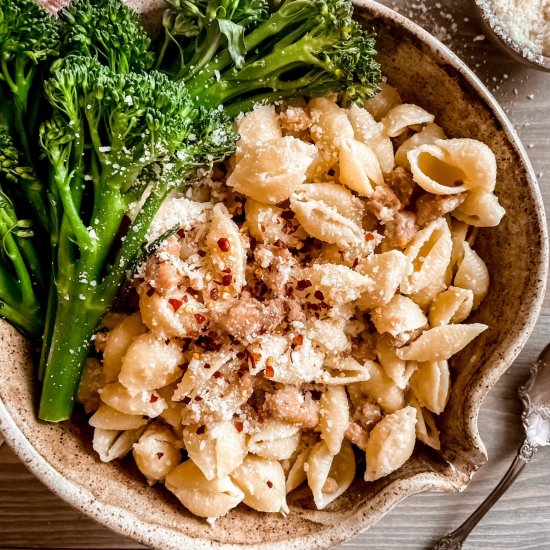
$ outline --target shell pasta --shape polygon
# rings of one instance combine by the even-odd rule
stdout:
[[[186,194],[176,194],[167,202],[185,200],[199,214],[187,217],[138,270],[132,282],[139,305],[114,316],[95,337],[96,354],[88,361],[79,394],[94,429],[93,448],[105,463],[131,453],[148,484],[163,483],[192,514],[213,520],[240,504],[265,513],[291,513],[295,490],[306,485],[318,510],[328,506],[348,489],[357,474],[370,482],[390,474],[408,462],[417,443],[439,450],[445,443],[438,431],[438,416],[444,412],[451,390],[452,357],[488,329],[484,323],[467,321],[490,290],[489,270],[473,245],[479,228],[496,226],[505,214],[496,195],[497,162],[487,145],[468,138],[448,138],[433,115],[421,107],[403,102],[397,90],[384,83],[379,94],[361,106],[342,107],[331,97],[291,101],[258,108],[236,120],[240,138],[235,156],[223,166],[200,172]]]

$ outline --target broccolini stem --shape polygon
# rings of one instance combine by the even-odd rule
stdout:
[[[43,338],[38,371],[38,377],[40,381],[44,381],[44,377],[54,329],[56,316],[57,302],[57,288],[52,275],[52,279],[49,286],[47,305],[43,335]]]
[[[41,314],[36,310],[27,309],[23,312],[20,306],[13,306],[8,303],[10,302],[4,301],[0,296],[0,317],[14,325],[24,333],[28,338],[36,339],[40,334],[42,327]]]

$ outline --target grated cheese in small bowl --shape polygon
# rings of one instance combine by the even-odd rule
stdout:
[[[533,68],[550,71],[550,0],[475,0],[486,34],[492,38],[500,45],[515,59]]]

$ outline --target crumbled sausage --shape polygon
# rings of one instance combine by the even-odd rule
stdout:
[[[347,429],[345,433],[345,437],[352,443],[359,447],[360,449],[365,450],[366,448],[369,436],[368,432],[363,429],[358,423],[354,422],[350,422]]]
[[[352,420],[356,421],[361,427],[367,431],[369,431],[382,419],[382,414],[379,406],[367,399],[366,399],[356,406],[352,414]]]
[[[417,218],[417,224],[422,227],[435,220],[456,209],[463,203],[466,198],[466,193],[462,193],[451,195],[435,195],[428,193],[423,193],[416,202]]]
[[[303,428],[313,428],[319,423],[319,414],[318,405],[309,392],[304,393],[299,389],[293,386],[285,386],[274,393],[266,395],[264,407],[271,415],[282,420],[300,425]]]
[[[97,332],[94,339],[94,345],[97,352],[103,352],[105,348],[107,339],[108,332]]]
[[[153,255],[147,260],[145,268],[145,279],[159,294],[164,295],[177,288],[181,278],[179,274],[177,264],[179,257],[180,243],[176,236],[172,236],[166,240],[162,247]]]
[[[373,193],[366,203],[367,210],[373,213],[378,220],[386,222],[393,219],[395,215],[401,207],[401,203],[396,195],[389,186],[380,185],[375,188]]]
[[[402,207],[408,206],[416,186],[415,182],[413,181],[412,174],[409,170],[401,166],[397,166],[386,176],[385,181],[391,188],[401,203]]]
[[[385,244],[392,248],[404,248],[414,236],[418,230],[416,223],[416,215],[412,212],[405,211],[401,212],[397,212],[392,221],[387,221],[384,233],[385,240]]]
[[[428,327],[424,327],[409,331],[403,332],[393,336],[387,333],[382,336],[386,337],[390,343],[393,347],[400,348],[410,343],[420,336],[425,328]]]

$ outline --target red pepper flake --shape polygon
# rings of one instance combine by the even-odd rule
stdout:
[[[352,268],[356,268],[359,262],[359,258],[355,258],[353,263]]]
[[[303,335],[299,334],[293,338],[292,344],[295,346],[301,346],[303,343],[304,338]]]
[[[170,339],[166,339],[165,341],[165,345],[169,345],[170,343]]]
[[[151,287],[147,290],[147,292],[146,293],[148,297],[152,297],[154,295],[155,291],[155,289]]]
[[[207,253],[205,252],[207,251],[200,250],[199,249],[198,254],[201,257],[205,257]]]
[[[195,313],[194,315],[195,319],[198,324],[202,324],[206,321],[206,317],[203,315],[199,313]]]
[[[367,232],[365,235],[365,240],[368,241],[374,240],[375,238],[374,234],[370,232]]]
[[[253,236],[250,240],[250,250],[253,252],[255,249],[257,245],[257,239],[254,237]]]
[[[191,402],[191,398],[188,396],[187,396],[183,398],[182,402],[186,405],[187,405]]]
[[[244,426],[243,422],[239,421],[238,420],[235,424],[235,426],[237,430],[239,433],[243,431],[244,427]]]
[[[291,220],[295,217],[295,213],[291,210],[286,210],[281,213],[281,217],[286,220]]]
[[[179,237],[183,239],[185,236],[185,230],[182,228],[177,231],[178,238]]]
[[[196,434],[200,435],[205,433],[205,426],[199,426],[196,431]]]
[[[273,487],[273,483],[272,482],[268,480],[266,483],[268,487],[269,488],[271,489]]]
[[[247,351],[244,350],[240,351],[236,354],[237,358],[242,359],[246,356],[246,352]]]
[[[265,377],[268,378],[272,378],[274,375],[274,370],[272,366],[267,365],[265,368]]]
[[[313,286],[312,285],[311,281],[304,279],[297,281],[297,286],[298,290],[302,291],[309,287]]]
[[[182,301],[178,299],[171,298],[168,300],[174,311],[175,312],[177,312],[179,310],[183,303]]]
[[[152,394],[150,398],[150,403],[154,403],[157,402],[159,397],[157,395],[153,394]]]
[[[162,457],[164,456],[164,453],[163,452],[159,452],[157,453],[156,454],[156,455],[159,460],[163,458]]]
[[[217,288],[213,288],[210,292],[210,298],[214,301],[218,301],[219,299],[219,292]]]
[[[266,230],[265,226],[263,225],[261,225],[261,232],[263,232],[263,234]]]
[[[291,297],[293,295],[294,289],[292,286],[288,285],[286,285],[285,288],[285,294],[287,297]]]
[[[314,296],[317,300],[322,301],[324,300],[324,295],[322,291],[318,290],[317,289],[314,293]]]
[[[217,240],[217,244],[219,248],[222,252],[228,252],[230,248],[230,243],[228,239],[224,237],[221,238]]]
[[[277,239],[274,243],[274,246],[278,248],[284,249],[288,247],[287,246],[281,239]]]
[[[189,302],[188,301],[188,297],[187,295],[183,295],[182,297],[182,301],[185,303]]]
[[[231,273],[231,268],[229,267],[225,269],[221,272],[226,273]]]
[[[206,369],[210,369],[211,367],[212,366],[208,363],[206,363],[202,366]]]
[[[195,401],[200,402],[203,400],[201,396],[196,396],[195,399]]]
[[[232,275],[228,274],[222,276],[222,284],[223,286],[227,286],[231,285],[232,281],[233,280]]]
[[[218,379],[223,375],[218,371],[217,371],[213,373],[213,377],[216,379]]]

